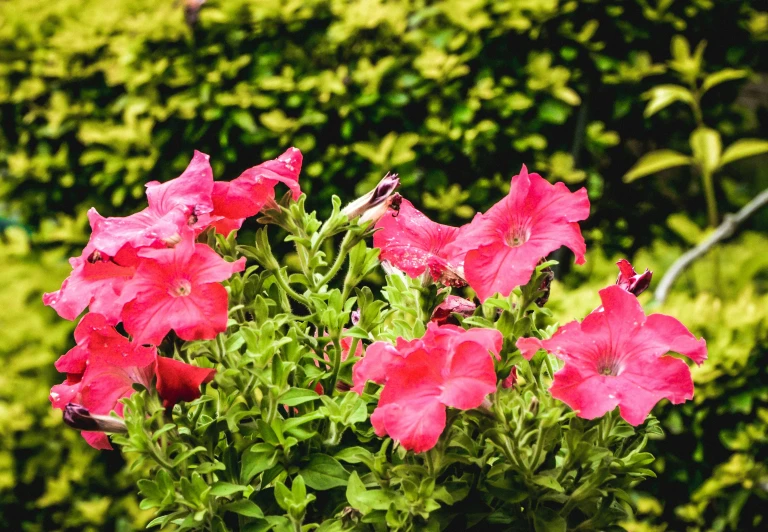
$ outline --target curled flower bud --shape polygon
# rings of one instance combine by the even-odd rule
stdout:
[[[121,419],[110,416],[91,414],[88,409],[81,405],[74,403],[69,403],[64,407],[63,416],[64,423],[71,427],[83,431],[117,433],[127,433],[126,423]]]
[[[361,313],[360,309],[357,309],[351,312],[351,321],[353,325],[357,325],[359,322],[361,317]]]
[[[458,296],[450,295],[441,303],[436,307],[432,314],[430,321],[436,322],[439,325],[451,324],[455,325],[459,325],[458,321],[454,316],[455,313],[465,317],[469,317],[474,313],[476,306],[473,302]]]
[[[638,296],[648,288],[651,282],[653,272],[647,269],[642,274],[638,274],[626,259],[621,259],[616,263],[620,271],[616,283],[620,287],[636,296]]]
[[[502,381],[502,388],[507,389],[513,387],[517,382],[518,378],[517,371],[517,367],[513,366],[511,370],[509,375]]]
[[[394,197],[394,191],[399,185],[399,179],[397,174],[391,174],[387,173],[374,189],[347,205],[342,211],[350,220],[358,218],[360,223],[369,222],[375,223],[386,213]]]

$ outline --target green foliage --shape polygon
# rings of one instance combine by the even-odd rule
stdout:
[[[76,432],[65,430],[59,414],[53,412],[47,397],[49,388],[59,377],[53,369],[53,363],[66,348],[72,331],[72,324],[59,319],[54,312],[42,306],[41,292],[54,288],[67,271],[59,251],[40,254],[30,252],[28,235],[17,228],[11,228],[0,234],[0,267],[3,273],[0,282],[0,330],[1,337],[0,354],[4,367],[0,380],[0,527],[10,530],[43,531],[55,530],[94,531],[116,527],[126,531],[147,521],[139,509],[132,489],[133,479],[121,470],[123,461],[116,453],[100,457]]]
[[[546,312],[533,303],[542,295],[541,283],[551,262],[540,265],[531,282],[507,298],[487,300],[463,326],[497,328],[505,342],[495,363],[497,387],[484,404],[472,409],[448,409],[446,427],[434,446],[420,453],[409,452],[394,440],[376,435],[369,417],[380,402],[379,387],[369,382],[361,394],[349,391],[355,357],[343,357],[342,340],[352,340],[347,352],[353,353],[361,340],[421,337],[435,307],[449,294],[426,276],[412,280],[399,273],[388,274],[381,301],[362,282],[379,265],[378,250],[366,247],[373,228],[348,220],[335,197],[331,217],[321,223],[313,212],[307,214],[303,198],[266,212],[261,220],[279,226],[299,257],[297,268],[288,271],[273,254],[268,236],[276,227],[260,228],[254,246],[237,246],[233,237],[203,235],[224,257],[233,258],[242,253],[257,263],[225,282],[230,294],[230,328],[213,340],[185,342],[173,338],[163,346],[184,360],[218,369],[215,380],[196,400],[165,409],[153,387],[124,399],[127,434],[111,437],[137,465],[151,468],[151,474],[139,481],[143,508],[157,510],[151,526],[175,526],[180,530],[329,530],[480,530],[491,525],[511,530],[564,531],[568,528],[606,529],[629,515],[629,489],[654,473],[647,467],[654,457],[644,450],[650,438],[662,434],[655,418],[634,428],[612,412],[599,419],[585,420],[546,391],[559,361],[543,351],[527,362],[514,345],[519,337],[535,333],[536,315]],[[501,384],[514,365],[519,369],[519,380],[509,389]],[[334,257],[322,251],[337,240],[342,241]],[[361,319],[347,330],[353,308],[358,307]]]
[[[627,188],[616,188],[614,176],[623,175],[642,153],[658,145],[687,141],[693,122],[669,102],[690,99],[669,84],[654,88],[665,71],[700,79],[701,91],[718,92],[702,109],[708,123],[739,139],[760,126],[760,115],[717,102],[729,102],[749,71],[765,69],[765,55],[756,48],[764,35],[765,15],[741,0],[680,0],[675,2],[539,0],[499,2],[495,0],[441,0],[427,4],[405,0],[318,0],[309,2],[276,0],[210,0],[201,7],[196,25],[187,26],[179,3],[142,0],[18,0],[0,5],[0,165],[4,166],[0,198],[16,216],[33,223],[49,215],[94,205],[105,211],[134,210],[147,177],[165,180],[182,170],[193,147],[214,155],[216,176],[230,179],[242,170],[243,153],[252,161],[272,158],[289,143],[301,148],[311,160],[303,176],[313,207],[325,206],[332,193],[348,199],[368,188],[385,172],[396,168],[403,180],[403,193],[439,212],[441,220],[470,218],[525,163],[551,177],[588,184],[608,227],[624,219],[627,233],[644,241],[643,229],[675,206],[657,202],[656,186],[632,186],[641,215],[627,218],[623,200]],[[705,57],[709,77],[697,77],[703,46],[691,53],[685,40],[675,38],[672,61],[665,65],[672,37],[687,33],[714,37]],[[654,122],[643,119],[645,93],[653,96]]]

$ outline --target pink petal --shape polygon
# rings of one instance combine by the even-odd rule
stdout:
[[[449,262],[454,262],[456,258],[445,252],[446,246],[456,238],[459,232],[458,228],[442,225],[430,220],[407,200],[403,199],[398,212],[388,213],[379,220],[376,225],[377,231],[374,235],[374,246],[381,249],[380,259],[388,261],[411,277],[419,277],[428,267],[431,259],[437,258]]]
[[[211,198],[214,183],[212,170],[209,161],[209,156],[195,150],[192,159],[186,169],[179,177],[164,183],[153,182],[147,183],[147,195],[149,206],[152,211],[161,215],[167,213],[180,206],[184,209],[187,215],[193,214],[198,215],[209,213],[213,210]]]
[[[487,395],[496,391],[496,375],[492,359],[487,350],[481,345],[472,341],[465,341],[458,345],[456,350],[451,358],[439,398],[442,403],[448,406],[466,410],[479,407]]]
[[[648,344],[658,345],[660,350],[670,351],[684,355],[699,365],[707,359],[706,341],[702,338],[697,340],[693,334],[678,320],[670,316],[659,314],[652,314],[647,317],[645,325],[645,334],[642,341]]]
[[[567,364],[564,368],[555,373],[553,384],[550,388],[551,395],[579,412],[578,416],[587,419],[593,419],[599,417],[612,410],[618,405],[620,400],[617,385],[616,377],[600,375],[595,371],[588,370],[576,364]]]
[[[81,434],[87,443],[92,447],[99,450],[113,450],[108,437],[105,433],[101,432],[94,432],[82,431]]]
[[[419,453],[427,451],[435,446],[446,424],[446,414],[445,407],[434,396],[419,401],[415,401],[403,404],[390,404],[383,407],[378,407],[371,417],[371,421],[378,435],[387,434],[404,448]]]
[[[664,357],[649,363],[644,359],[635,358],[627,363],[622,373],[617,378],[617,386],[620,399],[620,411],[623,418],[629,423],[636,426],[643,423],[655,405],[663,398],[667,398],[674,404],[679,404],[693,398],[694,388],[690,371],[686,363],[679,359],[671,357]]]
[[[386,342],[377,341],[372,344],[366,349],[365,356],[353,365],[353,386],[352,391],[362,395],[365,384],[369,381],[384,385],[389,369],[403,359],[395,347]]]
[[[200,386],[211,381],[216,373],[215,369],[197,367],[166,357],[158,357],[156,369],[157,381],[157,390],[163,401],[163,405],[168,408],[182,401],[188,402],[201,397]]]

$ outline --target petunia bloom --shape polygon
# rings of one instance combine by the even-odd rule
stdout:
[[[260,212],[265,205],[275,197],[274,188],[279,183],[283,183],[290,188],[294,201],[301,195],[298,179],[302,167],[303,157],[298,148],[290,148],[276,159],[267,161],[244,171],[239,177],[231,181],[216,181],[213,186],[213,202],[212,223],[221,234],[239,228],[242,224],[243,220]]]
[[[124,218],[113,217],[101,219],[98,227],[93,227],[92,244],[99,252],[113,257],[127,244],[135,248],[158,247],[175,242],[186,228],[200,229],[199,218],[213,211],[212,195],[214,182],[208,156],[195,150],[193,158],[186,169],[179,177],[164,183],[154,182],[147,183],[147,196],[149,206],[144,210]],[[91,209],[88,216],[98,216],[95,210]]]
[[[584,264],[586,246],[577,222],[587,219],[589,212],[589,202],[585,188],[571,193],[563,183],[550,184],[538,174],[528,172],[524,165],[520,174],[512,179],[509,194],[485,213],[476,215],[472,222],[463,228],[459,238],[444,251],[455,256],[464,256],[463,271],[467,280],[482,302],[497,292],[506,297],[516,287],[527,283],[541,258],[563,246],[570,248],[576,256],[576,264]]]
[[[183,340],[211,339],[227,329],[228,301],[227,291],[220,283],[245,268],[245,257],[231,263],[226,261],[207,245],[195,243],[193,234],[188,231],[174,248],[144,249],[138,253],[142,260],[132,281],[124,287],[121,298],[125,303],[122,315],[126,331],[140,343],[159,344],[172,328]]]
[[[402,199],[398,209],[386,214],[377,222],[373,242],[374,246],[381,250],[380,257],[382,261],[387,261],[414,279],[429,270],[435,280],[452,279],[446,283],[455,286],[465,285],[458,269],[462,257],[448,252],[448,247],[458,236],[461,229],[440,224],[432,221],[412,205],[408,200]]]
[[[468,331],[451,325],[439,326],[431,322],[424,337],[408,342],[400,339],[395,347],[380,341],[372,344],[353,370],[354,390],[360,392],[368,379],[384,385],[377,406],[371,417],[372,425],[379,436],[387,435],[396,440],[406,449],[421,452],[431,449],[437,442],[446,425],[446,406],[465,410],[479,407],[487,395],[496,390],[496,376],[491,352],[496,356],[501,349],[502,337],[500,332],[490,329],[472,329]]]
[[[199,385],[211,381],[216,370],[194,366],[182,362],[158,356],[155,347],[144,346],[121,335],[109,324],[104,316],[89,313],[81,321],[75,331],[76,346],[58,360],[56,366],[59,371],[67,373],[67,379],[61,384],[53,386],[49,398],[53,407],[63,410],[71,423],[107,422],[106,416],[114,410],[122,418],[123,406],[120,400],[134,394],[134,383],[149,388],[155,378],[158,393],[166,409],[181,401],[190,401],[200,396]],[[78,427],[83,431],[83,436],[90,445],[99,449],[112,449],[107,436],[94,426],[85,425]],[[111,432],[101,423],[101,430]]]
[[[672,351],[686,356],[699,365],[707,358],[705,339],[698,339],[675,318],[660,314],[645,315],[636,297],[615,284],[600,291],[603,310],[591,313],[580,323],[574,321],[560,328],[550,339],[520,338],[516,345],[528,360],[541,348],[565,361],[564,367],[556,373],[550,391],[553,396],[579,412],[579,416],[588,419],[600,417],[618,406],[622,417],[631,425],[639,425],[644,421],[656,403],[665,398],[677,405],[693,397],[693,384],[689,367],[683,360],[667,355]]]
[[[629,262],[625,259],[621,259],[616,263],[620,271],[616,283],[620,287],[636,296],[638,296],[647,289],[650,285],[653,272],[646,268],[645,272],[641,274],[637,273]]]

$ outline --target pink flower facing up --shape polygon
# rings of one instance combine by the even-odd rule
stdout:
[[[200,384],[211,381],[216,370],[197,367],[174,360],[157,356],[156,348],[143,346],[124,337],[109,325],[105,317],[90,312],[81,321],[75,331],[76,346],[58,360],[56,366],[59,371],[67,373],[67,378],[64,383],[52,387],[49,399],[53,407],[63,410],[71,403],[81,405],[94,415],[107,415],[113,410],[122,417],[124,409],[119,400],[134,394],[133,383],[139,383],[148,388],[156,375],[158,393],[167,408],[181,401],[190,401],[200,396]],[[83,431],[83,436],[89,444],[98,449],[112,449],[107,436],[100,432]]]
[[[220,283],[245,267],[245,257],[233,263],[227,262],[206,244],[196,244],[192,232],[188,230],[174,248],[144,249],[138,253],[142,259],[131,282],[124,287],[121,300],[125,303],[122,314],[125,329],[139,343],[159,344],[172,328],[183,340],[211,339],[227,329],[228,297],[226,289]]]
[[[506,298],[515,287],[526,284],[540,259],[562,246],[567,246],[576,254],[576,264],[584,264],[586,247],[578,223],[589,216],[589,204],[586,189],[571,193],[563,183],[550,184],[538,174],[529,174],[524,165],[520,174],[512,179],[510,193],[486,213],[476,215],[472,222],[463,228],[460,236],[455,243],[447,247],[446,252],[455,256],[465,255],[463,267],[466,278],[482,302],[497,292]]]
[[[704,339],[697,340],[677,319],[661,314],[645,315],[636,297],[615,284],[600,291],[603,310],[589,314],[581,324],[575,321],[560,328],[550,339],[520,338],[516,345],[528,360],[541,348],[565,361],[565,366],[555,374],[550,393],[579,412],[579,416],[588,419],[597,418],[619,406],[621,415],[628,423],[636,426],[643,422],[657,402],[666,397],[675,405],[693,398],[693,384],[689,367],[683,360],[666,355],[672,351],[686,356],[699,365],[708,357]]]
[[[626,259],[621,259],[616,263],[620,271],[616,283],[620,287],[636,296],[638,296],[647,289],[650,285],[653,272],[647,268],[643,274],[638,274]]]
[[[115,256],[126,243],[134,248],[157,247],[176,242],[179,236],[187,228],[202,229],[203,224],[197,219],[213,211],[212,195],[214,183],[208,155],[195,151],[193,158],[184,172],[177,178],[164,183],[152,182],[147,184],[148,207],[141,212],[122,218],[102,218],[97,227],[93,227],[92,243],[95,249],[108,256]],[[92,208],[88,215],[99,215]]]
[[[353,369],[354,391],[361,392],[367,379],[384,385],[378,404],[370,419],[378,436],[388,435],[407,449],[421,453],[434,447],[446,425],[446,406],[465,410],[479,407],[487,395],[496,390],[496,377],[491,353],[497,356],[503,343],[500,331],[479,328],[466,331],[457,326],[429,323],[425,337],[410,342],[399,339],[396,346],[377,341],[367,348],[366,354]]]
[[[402,199],[398,210],[385,214],[377,223],[373,241],[374,247],[381,248],[380,259],[387,261],[414,279],[428,270],[435,280],[451,286],[466,286],[458,269],[461,261],[461,256],[446,252],[449,246],[458,236],[461,229],[440,224],[432,221],[414,207],[408,200]]]
[[[213,186],[213,201],[214,209],[212,214],[211,223],[219,233],[226,234],[241,227],[244,220],[259,213],[265,205],[275,198],[274,187],[281,182],[288,186],[295,201],[301,194],[298,180],[303,160],[301,152],[296,148],[290,148],[276,159],[267,161],[245,171],[237,178],[231,181],[216,181]]]

